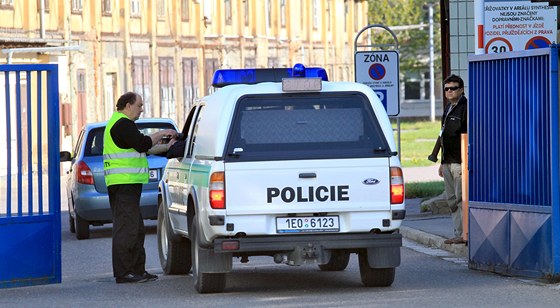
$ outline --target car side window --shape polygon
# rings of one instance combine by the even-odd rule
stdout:
[[[192,156],[194,150],[194,146],[196,142],[196,136],[198,129],[198,121],[199,121],[201,117],[200,116],[202,112],[202,110],[204,106],[201,105],[198,109],[196,113],[195,112],[194,123],[192,129],[189,135],[190,135],[188,140],[186,155],[188,157]]]
[[[84,156],[98,156],[103,154],[103,144],[104,132],[104,128],[98,128],[90,131],[86,142],[84,148]]]
[[[79,151],[82,144],[82,140],[84,135],[84,131],[82,130],[81,130],[76,143],[74,149],[74,153],[73,157],[75,157]]]

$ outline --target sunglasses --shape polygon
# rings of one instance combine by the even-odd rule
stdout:
[[[452,87],[444,87],[444,92],[450,91],[448,90],[454,91],[458,90],[460,88],[459,86],[456,86]]]

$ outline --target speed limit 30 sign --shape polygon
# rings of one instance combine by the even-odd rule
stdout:
[[[365,51],[355,53],[355,81],[371,87],[379,97],[389,116],[395,116],[400,113],[399,94],[399,56],[397,51]]]

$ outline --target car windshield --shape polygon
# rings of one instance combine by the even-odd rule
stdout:
[[[93,156],[99,156],[103,154],[103,140],[105,127],[98,127],[100,128],[95,128],[89,131],[88,135],[84,149],[84,157]],[[158,131],[166,129],[176,129],[173,125],[169,123],[137,123],[137,128],[138,126],[140,132],[145,135],[150,135]]]

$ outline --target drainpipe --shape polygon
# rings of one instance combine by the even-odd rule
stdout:
[[[45,17],[45,0],[40,0],[40,38],[43,39],[45,38],[45,29],[44,25]]]

